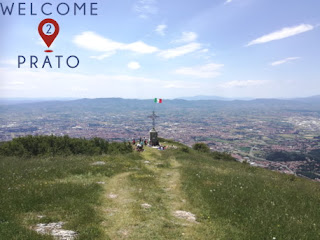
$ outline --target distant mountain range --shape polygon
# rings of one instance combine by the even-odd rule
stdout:
[[[234,99],[211,96],[199,96],[181,99],[168,100],[164,99],[161,109],[199,109],[216,110],[221,109],[230,110],[232,111],[238,109],[269,109],[278,110],[282,109],[287,110],[320,111],[320,95],[304,98],[282,99]],[[29,99],[20,98],[22,99],[0,99],[0,113],[6,105],[8,109],[12,107],[14,109],[30,109],[34,107],[38,108],[47,107],[52,107],[56,109],[60,109],[64,107],[78,109],[79,111],[92,109],[107,110],[126,111],[132,109],[137,109],[144,110],[156,107],[152,99],[146,99],[142,100],[136,99],[110,98],[82,99],[63,98]]]
[[[76,98],[0,98],[0,105],[10,105],[14,104],[31,103],[41,102],[56,101],[63,101],[76,100]]]
[[[303,101],[307,102],[310,101],[315,101],[320,100],[320,95],[313,96],[309,97],[299,98],[228,98],[216,96],[204,96],[201,95],[197,96],[176,98],[179,99],[191,101],[206,100],[229,101],[233,101],[238,100],[243,101],[262,100],[284,100]]]
[[[134,99],[110,98],[84,99],[70,100],[71,99],[47,100],[25,101],[20,102],[16,101],[12,101],[11,103],[0,101],[0,114],[5,114],[16,111],[22,114],[32,111],[47,111],[49,110],[55,112],[71,112],[80,114],[85,111],[90,112],[103,112],[126,113],[132,111],[148,111],[157,110],[172,112],[183,111],[194,112],[201,111],[205,112],[222,111],[226,111],[235,113],[240,112],[249,112],[253,111],[257,112],[274,111],[287,111],[316,112],[320,113],[320,95],[306,98],[284,99],[265,99],[243,100],[186,100],[180,99],[166,100],[165,98],[162,104],[155,104],[153,99],[142,100]]]
[[[228,98],[216,96],[206,96],[198,95],[200,96],[186,97],[177,98],[179,99],[191,101],[204,100],[212,100],[225,101],[242,100],[252,100],[255,98]]]
[[[296,98],[290,100],[305,102],[320,102],[320,95],[315,95],[317,96],[313,96],[304,98]]]

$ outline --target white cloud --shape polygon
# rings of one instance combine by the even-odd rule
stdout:
[[[130,51],[139,53],[144,54],[148,54],[153,53],[158,51],[158,48],[151,46],[148,45],[141,41],[138,41],[133,43],[125,45],[124,44],[123,50],[128,50]]]
[[[231,88],[238,87],[236,88],[246,87],[257,86],[265,84],[268,81],[262,80],[247,80],[245,81],[232,81],[221,84],[220,87],[225,88]]]
[[[94,56],[89,57],[93,59],[102,60],[115,54],[119,51],[129,51],[142,54],[150,54],[158,52],[158,56],[168,59],[177,57],[200,50],[201,50],[202,46],[201,44],[196,42],[187,44],[182,46],[170,49],[165,50],[161,50],[156,47],[147,44],[141,41],[137,41],[129,44],[118,42],[112,40],[99,35],[93,32],[84,32],[74,37],[73,42],[79,47],[90,50],[103,53],[102,55]],[[204,49],[203,52],[207,52],[209,50]]]
[[[230,3],[234,0],[226,0],[225,3],[226,4]]]
[[[43,39],[40,37],[38,38],[37,39],[36,44],[41,46],[47,49],[48,47],[45,43]],[[50,49],[55,49],[56,43],[55,41],[51,44]]]
[[[73,88],[72,86],[70,90],[75,93],[87,93],[88,91],[88,89],[87,88],[83,88],[78,86],[74,86]]]
[[[200,88],[200,85],[197,83],[190,83],[175,81],[177,82],[172,82],[169,84],[163,86],[164,88],[169,89],[196,89]]]
[[[123,48],[125,44],[113,41],[109,39],[103,37],[93,32],[84,32],[79,35],[76,35],[73,40],[73,41],[77,46],[91,50],[97,51],[100,52],[107,52],[119,50]]]
[[[173,41],[175,43],[186,43],[195,41],[198,37],[198,35],[194,32],[183,32],[181,37],[180,38]]]
[[[171,80],[125,75],[88,74],[72,73],[68,73],[49,71],[42,69],[18,69],[0,68],[1,83],[0,86],[0,95],[3,97],[75,97],[113,97],[136,98],[153,98],[156,91],[162,96],[168,96],[169,92],[174,97],[180,88],[183,94],[185,89],[197,88],[200,84],[196,82]],[[22,78],[24,82],[20,82]]]
[[[140,18],[147,19],[152,15],[154,15],[158,13],[157,1],[155,0],[138,0],[134,5],[133,10],[137,13]]]
[[[299,57],[290,57],[285,59],[277,61],[271,63],[270,65],[275,66],[279,65],[292,61],[299,59],[301,58]]]
[[[74,37],[73,42],[79,47],[99,52],[104,52],[104,54],[100,56],[93,56],[90,58],[101,60],[114,54],[120,50],[125,50],[134,52],[142,54],[148,54],[153,53],[159,50],[155,47],[148,45],[141,41],[139,41],[128,44],[114,41],[107,38],[101,36],[93,32],[84,32]]]
[[[161,51],[158,55],[161,57],[166,58],[164,59],[169,59],[184,55],[190,53],[191,53],[200,49],[201,48],[201,44],[197,43],[189,43],[191,44],[184,45],[179,47],[166,50]]]
[[[112,51],[108,52],[104,54],[97,56],[90,56],[90,58],[100,60],[102,60],[111,56],[117,53],[115,52],[117,51]]]
[[[158,25],[155,30],[156,33],[161,36],[165,36],[165,30],[167,29],[167,25],[163,24],[159,25]]]
[[[176,74],[185,75],[200,78],[214,78],[220,75],[221,73],[218,71],[225,65],[221,64],[209,63],[211,64],[209,64],[202,66],[190,67],[186,67],[180,68],[176,70],[175,71]]]
[[[202,53],[206,53],[209,52],[209,49],[203,49],[198,52]]]
[[[140,66],[139,62],[136,62],[132,61],[134,62],[129,62],[128,64],[128,68],[129,68],[133,70],[136,70],[142,67]]]
[[[6,60],[2,60],[1,59],[0,64],[8,65],[11,65],[16,66],[18,64],[18,60],[10,59],[4,59]]]
[[[156,47],[147,44],[141,41],[137,41],[129,44],[118,42],[112,40],[104,37],[93,32],[88,31],[75,36],[73,40],[73,43],[82,48],[98,52],[102,52],[102,55],[94,56],[89,57],[93,59],[102,60],[115,54],[119,51],[129,51],[142,54],[150,54],[158,52],[158,56],[168,59],[174,58],[180,56],[200,50],[203,46],[201,44],[196,42],[187,44],[182,46],[170,49],[165,50],[161,50]],[[204,49],[204,53],[209,50]]]
[[[250,46],[252,45],[266,43],[271,41],[278,40],[286,38],[303,33],[314,29],[314,26],[307,24],[302,24],[297,26],[286,28],[284,28],[278,31],[265,35],[250,42],[245,46]]]
[[[36,44],[37,42],[37,44],[42,46],[43,47],[47,48],[47,46],[42,38],[39,37],[37,40]]]
[[[16,81],[14,82],[10,82],[7,84],[16,85],[24,85],[25,83],[21,81]]]
[[[25,83],[21,81],[17,81],[11,82],[9,81],[4,84],[5,83],[1,83],[0,87],[0,91],[24,91],[22,90],[26,88],[25,85],[24,87]]]

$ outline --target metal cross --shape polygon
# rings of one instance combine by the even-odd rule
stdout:
[[[151,116],[148,117],[151,118],[153,121],[153,129],[155,129],[155,122],[156,118],[160,117],[156,115],[154,110]]]

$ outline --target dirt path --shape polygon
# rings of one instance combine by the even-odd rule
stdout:
[[[104,215],[105,219],[103,223],[104,226],[107,231],[107,235],[112,239],[120,239],[128,235],[128,231],[127,226],[134,224],[131,210],[133,206],[134,202],[133,193],[133,189],[129,186],[127,178],[132,173],[123,173],[117,175],[109,180],[104,187],[105,191],[104,197],[104,202],[102,208]]]
[[[179,164],[174,158],[161,160],[161,153],[153,149],[147,149],[142,155],[145,160],[141,160],[144,166],[141,170],[134,172],[129,172],[120,174],[106,181],[104,199],[102,209],[105,220],[103,224],[107,236],[111,239],[196,239],[194,234],[200,226],[191,212],[190,206],[187,202],[181,187],[179,168]]]

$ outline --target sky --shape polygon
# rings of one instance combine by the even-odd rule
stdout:
[[[203,95],[236,98],[288,98],[320,95],[320,50],[319,45],[320,27],[319,0],[148,0],[114,0],[76,1],[89,7],[91,2],[97,2],[97,16],[91,16],[87,10],[87,16],[73,14],[73,4],[70,4],[70,14],[61,17],[55,10],[60,1],[38,0],[32,2],[34,16],[30,15],[30,1],[25,6],[26,16],[19,16],[15,7],[11,16],[3,15],[0,8],[0,98],[104,98],[115,97],[145,99],[155,97],[168,99]],[[44,53],[47,48],[38,33],[38,24],[48,16],[41,14],[41,5],[46,2],[52,2],[52,13],[49,17],[54,19],[59,23],[60,31],[52,46],[53,53]],[[79,67],[73,69],[66,66],[66,59],[73,55],[80,59]],[[30,56],[36,56],[38,60],[38,68],[30,68]],[[52,67],[41,68],[46,56],[49,57]],[[18,55],[26,57],[26,63],[18,68]],[[18,1],[1,0],[3,6],[14,2],[16,8]],[[61,68],[58,68],[56,55],[61,55]],[[65,11],[64,5],[60,11]]]

